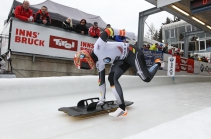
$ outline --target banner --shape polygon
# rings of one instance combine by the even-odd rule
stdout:
[[[172,77],[175,76],[175,69],[176,57],[168,57],[168,65],[167,76],[168,76]]]
[[[187,66],[187,73],[194,73],[194,60],[192,59],[188,59]]]
[[[56,29],[45,26],[38,25],[35,23],[28,23],[17,20],[19,19],[14,19],[13,21],[11,34],[10,45],[10,49],[15,52],[44,55],[49,56],[56,57],[73,58],[76,52],[76,51],[84,49],[88,51],[92,50],[97,39],[89,36],[83,35],[74,32],[70,32],[60,29]]]
[[[141,49],[141,50],[144,54],[147,67],[149,68],[154,65],[155,58],[156,59],[158,58],[163,61],[163,53],[158,51],[153,51],[142,48]]]

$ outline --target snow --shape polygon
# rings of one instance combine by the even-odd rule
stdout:
[[[58,111],[58,108],[63,107],[75,106],[79,100],[94,97],[100,97],[97,81],[99,76],[71,76],[69,77],[28,78],[23,79],[19,78],[15,79],[0,79],[0,138],[5,139],[65,139],[70,138],[79,139],[84,138],[89,139],[93,138],[110,139],[128,138],[159,139],[207,139],[211,137],[211,95],[210,86],[211,78],[195,76],[187,76],[175,77],[174,81],[169,77],[155,77],[152,82],[148,83],[143,82],[138,76],[123,76],[120,80],[124,93],[125,100],[133,101],[135,103],[128,108],[128,115],[124,117],[113,118],[108,116],[108,113],[84,118],[77,118],[71,117],[64,113]],[[107,100],[115,100],[114,96],[109,87],[108,81],[106,81],[107,87]]]

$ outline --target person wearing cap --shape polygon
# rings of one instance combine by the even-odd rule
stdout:
[[[90,36],[95,37],[93,38],[98,38],[100,35],[100,28],[98,27],[98,23],[96,22],[94,22],[94,25],[89,28],[89,32]]]
[[[158,47],[158,51],[162,52],[163,44],[161,42]]]

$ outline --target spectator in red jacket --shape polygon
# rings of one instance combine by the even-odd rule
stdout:
[[[35,16],[35,22],[38,23],[48,25],[52,24],[51,23],[51,19],[48,12],[48,8],[46,6],[42,6],[40,10],[39,9]]]
[[[15,13],[15,17],[21,20],[32,22],[33,20],[33,12],[29,7],[29,2],[26,0],[25,0],[22,5],[16,7],[15,10],[14,15]]]
[[[95,37],[93,38],[98,38],[100,35],[100,28],[98,27],[98,23],[96,22],[94,22],[94,25],[89,28],[89,32],[90,36]]]

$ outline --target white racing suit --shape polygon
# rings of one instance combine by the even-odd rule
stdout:
[[[91,54],[92,57],[96,63],[96,66],[98,70],[99,74],[99,85],[102,95],[101,101],[105,101],[106,97],[105,73],[105,64],[107,64],[111,62],[113,62],[109,73],[108,79],[110,83],[111,88],[116,98],[117,102],[119,106],[122,110],[125,110],[125,106],[122,88],[118,80],[121,76],[122,75],[131,67],[136,71],[138,76],[144,81],[149,83],[154,76],[159,68],[161,64],[160,63],[156,63],[149,69],[147,68],[143,52],[137,47],[133,46],[131,46],[127,43],[119,42],[107,42],[108,37],[109,37],[106,31],[103,31],[101,35],[95,43],[93,52]]]

